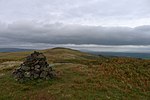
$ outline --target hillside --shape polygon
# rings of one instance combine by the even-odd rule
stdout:
[[[90,54],[99,55],[110,56],[123,57],[131,57],[136,58],[149,59],[150,57],[150,53],[135,53],[131,52],[133,53],[129,52],[89,52]]]
[[[115,99],[113,100],[120,99],[127,99],[150,100],[150,60],[138,59],[133,58],[117,57],[112,57],[114,58],[109,57],[97,56],[82,52],[75,50],[64,48],[52,48],[54,49],[38,50],[46,56],[49,63],[54,65],[53,68],[57,73],[57,78],[48,81],[36,80],[24,83],[19,83],[14,80],[11,75],[13,69],[17,67],[23,61],[25,57],[33,51],[23,52],[0,53],[0,100],[84,100]]]
[[[16,52],[27,51],[31,51],[33,49],[26,49],[14,48],[0,48],[0,52]]]

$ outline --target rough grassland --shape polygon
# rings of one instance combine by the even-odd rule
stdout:
[[[38,80],[33,81],[29,81],[25,83],[19,83],[14,80],[11,75],[13,69],[17,67],[24,58],[26,56],[32,52],[27,52],[5,53],[0,53],[0,100],[110,100],[134,100],[132,99],[141,100],[150,100],[150,60],[145,60],[129,58],[111,58],[99,57],[73,50],[61,48],[57,48],[53,49],[41,51],[47,56],[49,63],[57,63],[53,68],[57,73],[57,78],[48,81]],[[17,61],[17,64],[12,62]]]

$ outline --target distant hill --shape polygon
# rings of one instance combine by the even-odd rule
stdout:
[[[81,50],[81,51],[96,55],[100,56],[104,56],[117,57],[128,57],[139,58],[150,59],[150,53],[134,53],[120,52],[101,52],[87,51]],[[5,53],[9,52],[7,53],[12,52],[21,52],[28,51],[32,51],[35,49],[28,49],[14,48],[0,48],[0,52],[5,52]],[[55,48],[43,50],[40,51],[47,51],[48,52],[53,51],[57,52],[58,51],[59,53],[60,50],[64,52],[64,53],[68,51],[68,52],[72,51],[73,52],[79,52],[79,51],[68,48],[58,47]]]
[[[42,50],[36,50],[45,54],[49,60],[57,62],[69,62],[68,59],[70,60],[71,59],[77,59],[75,60],[85,59],[99,57],[91,54],[85,53],[80,51],[67,48],[64,48],[59,47],[55,48]],[[12,52],[0,52],[0,59],[8,59],[12,60],[13,59],[18,60],[22,59],[28,55],[33,52],[33,50],[25,49],[23,50],[25,51],[18,49],[19,50],[21,51],[17,51],[17,49],[16,50],[12,51],[14,50],[9,50]]]
[[[94,52],[90,51],[87,53],[89,53],[97,55],[110,56],[124,57],[128,57],[139,58],[149,59],[150,57],[150,53],[134,53],[120,52]]]
[[[30,51],[34,49],[26,49],[14,48],[0,48],[0,52],[17,52],[26,51]]]

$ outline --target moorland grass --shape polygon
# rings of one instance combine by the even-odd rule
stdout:
[[[46,81],[47,80],[30,80],[24,83],[20,83],[14,80],[12,76],[12,72],[14,68],[10,68],[0,72],[0,74],[4,72],[4,75],[0,76],[0,100],[109,100],[107,99],[116,100],[131,100],[135,99],[140,100],[150,100],[150,60],[137,59],[120,57],[121,58],[112,58],[90,57],[86,54],[76,51],[66,50],[68,51],[57,49],[56,52],[54,48],[52,51],[44,51],[44,52],[48,59],[49,63],[60,63],[52,67],[57,72],[57,78]],[[28,52],[24,54],[21,52],[16,60],[20,60],[28,54]],[[9,54],[8,58],[5,55],[6,59],[15,57],[14,54]],[[67,59],[63,57],[68,52]],[[7,61],[1,58],[1,61],[3,62]],[[57,53],[61,51],[58,55]],[[59,56],[59,59],[56,57]]]

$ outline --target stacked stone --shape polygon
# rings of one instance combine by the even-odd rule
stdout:
[[[54,77],[55,75],[54,71],[52,70],[51,65],[50,67],[46,60],[46,57],[41,53],[34,51],[34,53],[30,54],[32,55],[27,56],[25,61],[21,64],[19,68],[15,69],[15,72],[14,70],[13,74],[15,78],[15,79],[19,81],[19,80],[23,81],[21,80],[32,79],[30,80],[35,79],[50,79]]]

